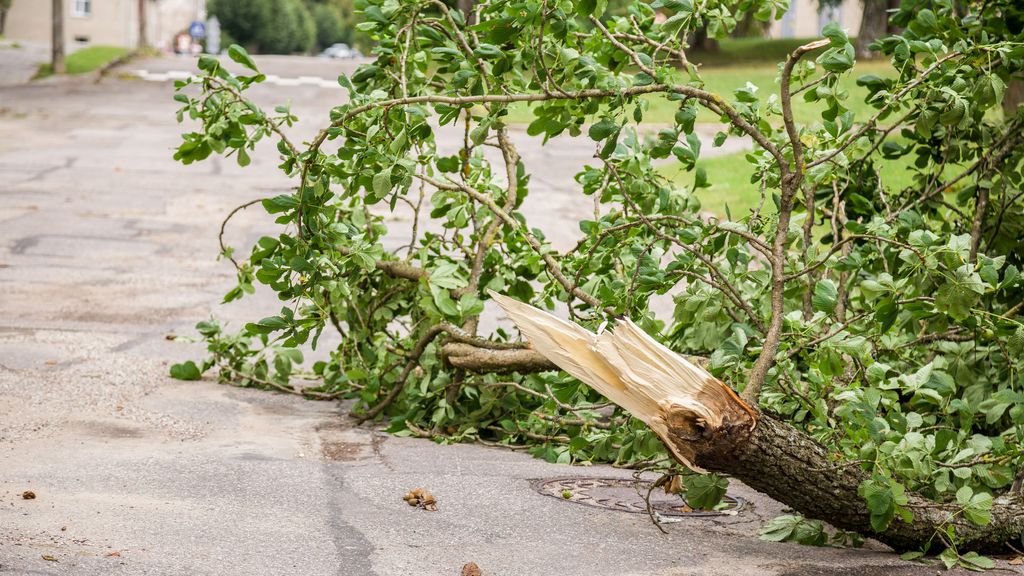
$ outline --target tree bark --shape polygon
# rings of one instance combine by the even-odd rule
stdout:
[[[558,368],[543,356],[532,350],[526,349],[495,350],[482,348],[464,343],[449,343],[442,348],[442,355],[446,362],[453,367],[477,373],[508,373],[512,372],[529,373],[556,369]]]
[[[499,349],[485,348],[462,342],[451,342],[442,347],[441,356],[452,367],[480,374],[517,372],[523,374],[555,370],[559,367],[533,349]],[[687,360],[696,365],[706,367],[710,361],[706,358],[686,355]]]
[[[887,0],[863,0],[863,10],[862,19],[856,42],[856,54],[858,58],[865,59],[873,58],[876,54],[868,48],[874,41],[885,36],[887,32],[888,16],[887,10],[888,6]]]
[[[1005,545],[1024,531],[1024,501],[1019,494],[997,498],[992,511],[992,521],[986,526],[974,526],[963,519],[956,504],[939,504],[910,493],[908,506],[915,516],[910,524],[895,518],[884,533],[873,534],[866,502],[858,493],[858,487],[868,476],[857,466],[837,466],[822,446],[792,426],[761,413],[752,431],[747,423],[734,423],[714,429],[703,429],[699,440],[693,443],[698,447],[695,463],[708,470],[726,473],[809,517],[824,520],[836,527],[871,536],[899,551],[919,549],[935,536],[936,530],[945,525],[949,517],[961,540],[957,545],[959,551],[999,552],[1007,550]]]
[[[65,70],[64,29],[64,19],[63,0],[52,0],[52,25],[51,66],[53,74],[63,74]]]

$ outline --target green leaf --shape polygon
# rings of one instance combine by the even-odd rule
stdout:
[[[939,555],[939,559],[944,565],[947,570],[948,570],[957,565],[959,561],[959,557],[956,551],[951,548],[947,548]]]
[[[683,132],[690,133],[693,131],[698,112],[696,108],[692,106],[683,106],[675,113],[674,118],[675,123],[679,125]]]
[[[232,44],[228,49],[228,55],[230,59],[253,71],[258,73],[259,71],[255,63],[244,48],[236,44]]]
[[[817,282],[815,286],[812,298],[812,305],[814,310],[831,313],[835,310],[837,304],[838,292],[836,285],[831,279],[824,279]]]
[[[834,22],[829,22],[822,28],[821,33],[822,36],[830,39],[832,46],[841,47],[849,43],[849,39],[846,33],[839,25]]]
[[[695,509],[712,510],[721,502],[726,493],[729,483],[729,478],[713,473],[699,475],[697,474],[684,477],[683,482],[686,488],[686,502]]]
[[[283,212],[293,209],[298,206],[299,202],[296,196],[287,194],[283,194],[262,201],[262,205],[267,212],[271,214]]]
[[[207,55],[202,55],[199,59],[197,65],[199,69],[211,75],[219,68],[219,61],[214,57]]]
[[[197,365],[192,361],[190,360],[185,362],[172,365],[169,373],[171,377],[180,380],[192,381],[201,379],[201,372]]]
[[[977,525],[982,526],[989,524],[991,520],[991,510],[993,503],[993,499],[990,493],[984,492],[974,494],[970,487],[964,486],[958,490],[956,495],[958,503],[964,506],[963,512],[965,517],[971,522]]]
[[[955,283],[949,282],[940,287],[935,296],[935,305],[938,310],[947,314],[957,321],[965,320],[971,314],[971,308],[977,303],[980,298],[975,292]]]
[[[435,268],[430,270],[429,281],[430,284],[444,289],[454,289],[461,288],[467,285],[468,281],[463,275],[456,264],[449,262],[442,262]]]
[[[388,194],[392,188],[391,177],[391,169],[390,167],[374,174],[372,181],[373,193],[378,199],[382,198]]]
[[[663,8],[670,10],[678,14],[690,14],[693,10],[693,6],[691,0],[655,0],[651,5],[651,7],[656,9]]]
[[[877,307],[874,316],[875,321],[879,323],[881,332],[886,332],[894,323],[898,316],[899,308],[897,303],[892,299],[886,297]]]
[[[255,333],[268,334],[272,332],[282,330],[286,328],[290,325],[286,319],[278,316],[266,317],[257,322],[246,324],[246,329]]]
[[[785,541],[794,542],[806,545],[821,546],[828,544],[828,536],[821,522],[816,520],[809,520],[799,515],[782,515],[774,518],[763,526],[759,533],[759,539],[776,542]]]
[[[453,156],[439,157],[437,158],[436,163],[437,169],[442,172],[449,173],[454,173],[459,171],[462,163],[458,156],[452,155]]]
[[[973,552],[968,552],[960,557],[961,566],[970,570],[988,570],[995,567],[995,562],[989,558],[972,551]]]
[[[798,515],[780,515],[767,522],[761,529],[759,533],[759,538],[768,541],[780,542],[785,541],[790,538],[796,527],[804,518]]]
[[[822,55],[818,57],[817,62],[826,70],[830,72],[840,73],[850,69],[854,66],[855,60],[855,52],[852,44],[846,43],[845,45],[828,49]]]
[[[595,141],[600,141],[610,136],[619,130],[619,125],[611,119],[605,118],[594,124],[588,129],[588,134],[591,139]]]
[[[435,284],[430,284],[430,291],[435,304],[440,312],[447,316],[459,316],[459,309],[457,303],[452,299],[449,291],[440,287]]]
[[[858,494],[866,501],[869,511],[869,519],[873,530],[877,532],[884,532],[896,515],[898,498],[903,495],[901,485],[897,494],[897,485],[892,485],[888,482],[872,478],[864,481],[858,486]]]
[[[576,10],[578,15],[584,17],[589,16],[594,13],[597,4],[597,0],[581,0],[576,3]]]

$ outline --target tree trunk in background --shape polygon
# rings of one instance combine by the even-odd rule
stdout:
[[[12,0],[0,0],[0,35],[4,34],[6,19],[7,12],[12,4]]]
[[[458,0],[457,4],[459,9],[463,14],[468,24],[475,24],[474,20],[473,11],[476,3],[475,0]]]
[[[146,4],[148,0],[138,0],[138,6],[139,34],[137,47],[139,50],[148,46],[146,14]]]
[[[863,13],[861,25],[857,36],[856,47],[856,54],[859,59],[868,59],[874,57],[874,53],[868,48],[874,41],[885,36],[888,29],[888,0],[863,0]]]
[[[738,22],[731,36],[737,38],[762,38],[766,37],[768,30],[770,26],[770,22],[764,22],[755,18],[754,13],[748,12],[743,19]]]
[[[719,42],[714,38],[709,36],[705,28],[702,28],[695,31],[690,43],[691,47],[694,51],[713,52],[717,52],[719,48]]]
[[[52,72],[55,74],[61,74],[65,72],[64,28],[63,23],[64,19],[63,0],[52,0],[52,41],[51,62]]]
[[[1004,114],[1008,117],[1016,115],[1019,106],[1024,103],[1024,80],[1015,79],[1008,82],[1004,97],[1003,104]]]

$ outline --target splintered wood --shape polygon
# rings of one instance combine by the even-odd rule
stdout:
[[[718,431],[729,429],[753,430],[759,415],[737,396],[730,388],[706,371],[658,342],[627,318],[619,319],[613,329],[596,333],[517,300],[489,291],[490,295],[503,309],[536,351],[566,372],[587,384],[649,426],[663,441],[677,461],[698,472],[705,472],[695,461]]]

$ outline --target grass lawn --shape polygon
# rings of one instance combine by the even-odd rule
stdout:
[[[760,202],[759,184],[749,182],[754,171],[752,166],[746,161],[744,152],[700,160],[699,165],[705,168],[711,187],[702,189],[697,192],[703,209],[722,217],[726,217],[726,205],[734,219],[744,216]],[[887,189],[901,189],[912,184],[912,173],[908,170],[914,158],[909,155],[898,160],[881,162],[882,181]],[[662,173],[679,184],[688,188],[692,185],[694,177],[692,172],[683,172],[676,164],[668,164],[661,169]],[[770,198],[766,202],[764,210],[768,212],[774,212],[774,207]]]
[[[66,73],[71,74],[81,74],[91,72],[127,54],[129,49],[120,47],[108,46],[91,46],[69,54],[65,59]],[[52,74],[51,64],[42,64],[36,77],[44,77]]]

